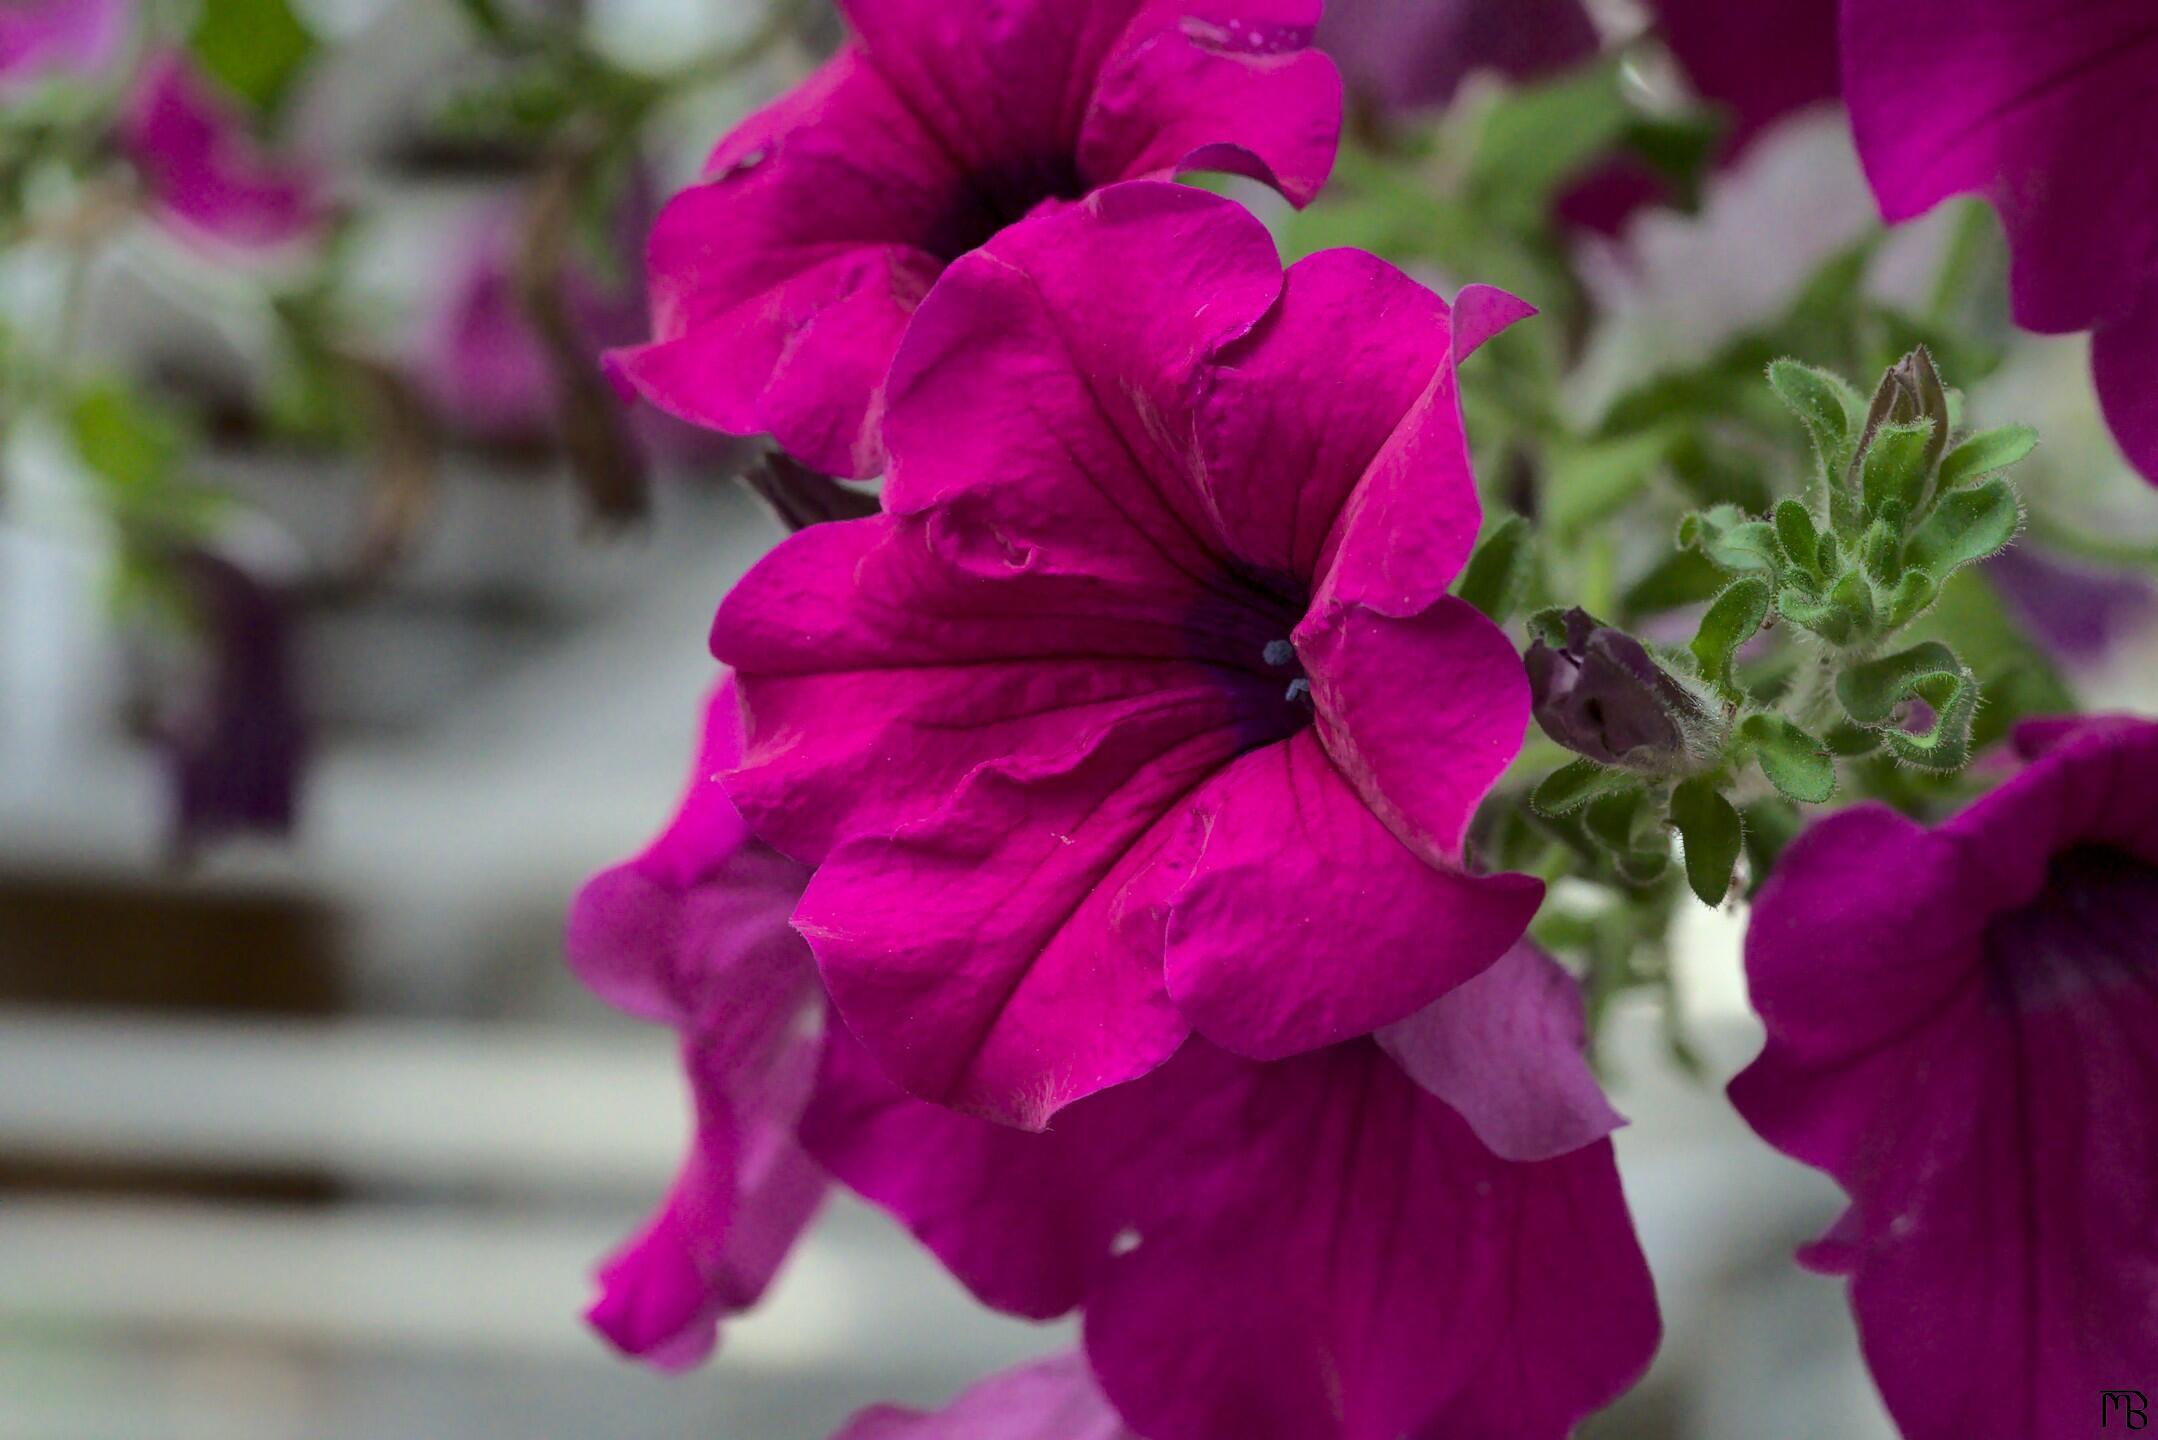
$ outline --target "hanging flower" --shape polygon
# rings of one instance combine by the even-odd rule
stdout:
[[[79,76],[98,73],[117,59],[127,36],[132,17],[129,0],[20,0],[0,6],[0,91],[26,87],[55,75]]]
[[[1082,1355],[1067,1354],[1024,1365],[981,1382],[933,1415],[880,1405],[856,1416],[833,1440],[1137,1440],[1104,1398]]]
[[[1746,970],[1769,1036],[1765,1054],[1731,1086],[1733,1103],[1771,1145],[1836,1177],[1852,1203],[1832,1232],[1800,1257],[1812,1268],[1848,1276],[1866,1357],[1890,1410],[1909,1440],[2060,1440],[2092,1434],[2098,1392],[2158,1374],[2158,1233],[2158,1070],[2158,725],[2138,720],[2026,724],[2015,737],[2030,766],[1956,817],[1930,830],[1876,805],[1822,820],[1787,851],[1760,896],[1747,941]]]
[[[1031,1318],[1083,1310],[1086,1354],[1101,1387],[1134,1432],[1158,1440],[1442,1440],[1471,1436],[1557,1440],[1640,1376],[1659,1334],[1652,1284],[1633,1235],[1606,1136],[1615,1121],[1580,1056],[1581,1004],[1570,979],[1526,949],[1503,966],[1511,975],[1483,998],[1441,1000],[1456,1015],[1278,1062],[1249,1062],[1196,1038],[1154,1075],[1071,1106],[1046,1135],[992,1125],[907,1097],[835,1026],[803,1138],[834,1175],[906,1223],[985,1303]],[[1419,1086],[1411,1071],[1453,1080],[1460,1111]],[[1501,1159],[1487,1134],[1534,1160]]]
[[[713,646],[740,676],[750,744],[727,789],[764,839],[819,870],[796,916],[847,1024],[911,1092],[1036,1128],[1068,1101],[1155,1069],[1196,1029],[1234,1053],[1272,1059],[1371,1032],[1482,971],[1519,937],[1542,895],[1532,878],[1471,874],[1462,847],[1471,813],[1518,750],[1529,708],[1522,665],[1503,633],[1446,590],[1473,544],[1480,513],[1460,421],[1454,362],[1527,308],[1495,291],[1470,289],[1458,310],[1362,252],[1326,252],[1283,272],[1265,228],[1234,203],[1181,186],[1138,181],[1014,229],[953,266],[917,317],[893,370],[888,430],[894,461],[883,517],[811,527],[770,554],[720,607]]]
[[[801,869],[752,839],[713,778],[739,758],[740,733],[732,687],[721,686],[708,703],[703,742],[688,792],[673,822],[641,855],[588,881],[571,912],[566,940],[573,967],[588,986],[619,1009],[678,1030],[696,1114],[690,1153],[669,1196],[645,1228],[602,1265],[590,1322],[620,1350],[672,1370],[694,1365],[711,1353],[722,1319],[758,1300],[822,1197],[824,1178],[796,1141],[794,1130],[814,1076],[815,1046],[800,1023],[814,1010],[815,980],[809,957],[785,921],[805,878]]]
[[[850,478],[877,474],[885,463],[879,428],[885,374],[908,318],[943,268],[1012,223],[1121,179],[1204,169],[1250,174],[1303,204],[1317,192],[1331,166],[1340,119],[1340,81],[1329,59],[1309,48],[1321,0],[841,0],[853,34],[839,54],[798,90],[741,125],[709,157],[706,182],[681,194],[662,213],[649,246],[656,342],[614,357],[620,379],[664,410],[733,435],[767,432],[812,468]]]
[[[1954,194],[1980,194],[1994,203],[2008,232],[2014,316],[2023,328],[2043,333],[2094,331],[2093,368],[2107,418],[2128,456],[2148,478],[2158,482],[2158,160],[2141,141],[2158,117],[2148,78],[2158,61],[2158,29],[2143,6],[2086,0],[1852,0],[1845,6],[1843,37],[1847,91],[1858,148],[1885,217],[1893,223],[1914,218]]]
[[[1528,79],[1587,60],[1600,49],[1599,31],[1579,0],[1331,0],[1319,30],[1319,42],[1339,63],[1351,90],[1385,112],[1446,105],[1469,74],[1491,69],[1514,79]]]
[[[323,199],[312,180],[301,169],[269,155],[254,140],[233,105],[175,51],[155,56],[143,69],[120,123],[120,144],[134,164],[156,215],[182,234],[228,247],[253,250],[285,246],[313,236],[327,220]]]
[[[199,642],[197,661],[160,718],[159,729],[170,777],[175,848],[184,853],[226,836],[243,833],[284,835],[294,827],[309,732],[300,708],[294,674],[292,622],[286,597],[227,558],[193,547],[171,556],[174,573],[192,610]]]

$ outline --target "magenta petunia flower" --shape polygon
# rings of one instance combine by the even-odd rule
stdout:
[[[768,433],[808,465],[838,476],[870,477],[885,464],[879,429],[885,374],[908,318],[943,268],[1011,223],[1117,180],[1207,169],[1251,175],[1304,204],[1330,171],[1341,117],[1340,80],[1330,60],[1309,47],[1322,0],[839,0],[853,33],[839,54],[798,90],[741,125],[709,157],[706,182],[679,195],[661,215],[649,247],[656,343],[615,356],[619,377],[663,410],[734,435]]]
[[[327,220],[326,208],[314,182],[300,168],[272,157],[257,144],[232,104],[177,51],[154,57],[144,68],[120,122],[120,143],[136,168],[155,214],[181,233],[228,247],[262,249],[291,244],[311,237]]]
[[[1489,69],[1515,79],[1534,78],[1595,56],[1601,44],[1598,29],[1579,0],[1329,0],[1318,41],[1339,64],[1352,91],[1387,111],[1446,105],[1470,74]]]
[[[937,1413],[922,1413],[884,1405],[855,1416],[833,1440],[1137,1440],[1102,1394],[1082,1355],[1066,1354],[1024,1365],[980,1382]]]
[[[2158,122],[2158,98],[2147,81],[2158,60],[2158,30],[2146,5],[2118,0],[1846,0],[1843,16],[1846,87],[1858,148],[1885,216],[1891,223],[1911,219],[1956,193],[1982,194],[1995,205],[2008,232],[2014,317],[2024,328],[2044,333],[2094,331],[2093,367],[2108,420],[2130,458],[2147,477],[2158,481],[2158,277],[2158,160],[2144,140]]]
[[[2094,1434],[2099,1391],[2147,1384],[2158,1371],[2158,1067],[2158,725],[2136,720],[2026,724],[2015,737],[2029,767],[1954,818],[1930,830],[1877,806],[1821,820],[1786,853],[1760,896],[1747,941],[1747,975],[1769,1033],[1765,1053],[1730,1089],[1746,1120],[1775,1147],[1834,1176],[1850,1196],[1850,1210],[1802,1259],[1813,1268],[1848,1276],[1866,1357],[1890,1410],[1909,1440],[2060,1440]]]
[[[795,917],[849,1026],[911,1092],[1035,1128],[1068,1101],[1150,1071],[1196,1030],[1235,1053],[1271,1059],[1372,1032],[1481,972],[1520,936],[1542,895],[1532,878],[1471,874],[1462,851],[1470,814],[1518,750],[1529,706],[1523,667],[1503,633],[1446,590],[1472,546],[1480,515],[1460,419],[1454,362],[1527,307],[1488,289],[1465,292],[1458,311],[1368,254],[1330,251],[1283,271],[1265,228],[1233,202],[1175,185],[1137,181],[1013,229],[952,266],[917,316],[892,370],[885,516],[810,528],[771,553],[720,607],[713,647],[739,673],[750,743],[727,788],[763,839],[819,869]]]
[[[815,1045],[802,1024],[815,1010],[816,979],[808,954],[786,922],[805,872],[752,839],[713,778],[738,759],[741,733],[731,686],[721,686],[709,702],[701,751],[685,800],[671,825],[641,855],[588,881],[572,908],[566,940],[573,967],[590,988],[620,1009],[679,1030],[697,1119],[692,1147],[672,1191],[646,1227],[601,1266],[589,1321],[620,1350],[670,1370],[695,1365],[712,1351],[721,1320],[758,1300],[823,1195],[824,1178],[796,1140],[795,1129],[815,1074]]]
[[[1449,1108],[1369,1039],[1271,1063],[1240,1059],[1198,1038],[1155,1074],[1073,1105],[1045,1135],[978,1121],[899,1093],[843,1030],[834,1026],[803,1139],[837,1177],[896,1214],[987,1304],[1039,1319],[1082,1308],[1086,1354],[1099,1384],[1134,1432],[1156,1440],[1452,1440],[1474,1436],[1556,1440],[1639,1378],[1660,1331],[1651,1281],[1635,1240],[1605,1135],[1614,1121],[1597,1095],[1592,1123],[1565,1092],[1594,1083],[1573,1046],[1457,1046],[1485,1021],[1525,1007],[1546,1012],[1514,1032],[1580,1037],[1579,995],[1549,961],[1524,950],[1520,967],[1538,1003],[1477,1003],[1461,1019],[1392,1037],[1411,1068],[1474,1078],[1464,1089],[1479,1114]],[[1477,1136],[1483,1127],[1545,1156],[1532,1164],[1502,1159]]]
[[[28,86],[53,75],[84,75],[98,72],[118,59],[132,22],[131,0],[16,0],[0,5],[0,90]]]

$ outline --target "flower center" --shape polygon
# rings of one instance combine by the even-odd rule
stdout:
[[[923,244],[925,249],[948,262],[980,246],[1005,228],[1026,218],[1038,206],[1050,199],[1075,200],[1087,190],[1070,153],[1061,153],[999,162],[977,168],[965,176],[961,186]]]
[[[1287,680],[1285,700],[1310,706],[1310,684],[1292,642],[1285,638],[1276,638],[1267,642],[1262,651],[1262,661],[1269,669],[1282,672]]]
[[[2028,1014],[2075,1003],[2097,992],[2158,983],[2158,867],[2110,847],[2084,846],[2062,852],[2050,861],[2046,886],[2034,900],[1987,923],[1984,939],[1991,992],[1996,1003]]]

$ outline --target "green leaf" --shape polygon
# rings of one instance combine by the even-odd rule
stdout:
[[[1527,225],[1539,222],[1560,190],[1600,158],[1623,133],[1635,114],[1622,86],[1618,64],[1608,62],[1572,69],[1553,81],[1514,89],[1496,101],[1485,115],[1465,177],[1466,197],[1480,210],[1510,224]]]
[[[1890,502],[1900,503],[1907,514],[1918,510],[1930,479],[1928,450],[1934,429],[1929,422],[1881,425],[1867,446],[1861,462],[1861,496],[1868,513],[1877,514]]]
[[[1732,687],[1731,668],[1733,654],[1756,633],[1767,616],[1772,598],[1771,586],[1761,577],[1745,577],[1732,584],[1709,606],[1690,648],[1699,665],[1701,676],[1727,692]]]
[[[1930,640],[1896,654],[1852,667],[1838,676],[1835,693],[1851,720],[1876,729],[1892,753],[1909,763],[1931,770],[1955,770],[1968,762],[1971,723],[1977,706],[1978,686],[1973,674],[1946,645]],[[1924,732],[1910,732],[1898,723],[1898,708],[1911,699],[1923,700],[1934,712],[1934,723]]]
[[[1663,427],[1607,439],[1555,445],[1548,448],[1544,492],[1547,504],[1541,518],[1554,534],[1571,537],[1601,522],[1640,493],[1663,465],[1675,433]]]
[[[1540,813],[1554,817],[1568,814],[1599,799],[1641,788],[1638,778],[1627,772],[1606,767],[1583,757],[1554,772],[1538,785],[1531,798],[1532,807]]]
[[[1638,788],[1599,797],[1588,806],[1583,820],[1588,834],[1603,848],[1625,881],[1642,886],[1662,876],[1671,862],[1669,842],[1660,817],[1643,790]]]
[[[315,39],[285,0],[210,0],[201,5],[187,44],[205,70],[227,88],[259,110],[273,109],[315,51]]]
[[[2028,456],[2038,444],[2038,433],[2029,426],[2011,425],[1973,435],[1952,451],[1942,463],[1940,481],[1943,490],[1951,489],[1973,480],[2008,469]]]
[[[1679,537],[1681,545],[1696,548],[1713,562],[1731,571],[1781,575],[1786,560],[1773,526],[1767,522],[1749,519],[1733,506],[1718,506],[1688,515],[1681,522]]]
[[[1889,597],[1882,623],[1885,633],[1892,633],[1911,623],[1931,605],[1937,596],[1940,586],[1923,570],[1910,570],[1903,573]]]
[[[1804,819],[1797,807],[1779,797],[1759,799],[1743,808],[1744,846],[1751,869],[1751,890],[1756,891],[1772,871],[1782,852],[1803,828]]]
[[[1906,551],[1907,564],[1930,574],[1938,583],[1963,565],[1996,553],[2010,544],[2021,525],[2022,513],[2017,494],[2008,482],[1998,478],[1947,493],[1919,526]]]
[[[1529,523],[1520,516],[1507,516],[1485,537],[1468,563],[1458,587],[1458,595],[1498,625],[1510,619],[1525,598],[1534,570],[1533,534]]]
[[[1833,603],[1851,616],[1855,634],[1864,635],[1874,629],[1877,618],[1872,588],[1861,573],[1853,571],[1846,574],[1831,590],[1830,598]]]
[[[1865,570],[1873,578],[1884,584],[1894,584],[1902,573],[1902,527],[1893,517],[1900,512],[1901,506],[1892,501],[1887,508],[1890,513],[1875,520],[1862,539],[1862,557]]]
[[[1770,385],[1781,400],[1800,418],[1813,438],[1823,468],[1833,484],[1846,465],[1851,442],[1851,415],[1864,404],[1847,383],[1833,373],[1786,358],[1771,362],[1767,372]]]
[[[1856,619],[1848,608],[1831,600],[1820,599],[1794,589],[1785,589],[1777,596],[1777,608],[1784,618],[1836,645],[1848,643],[1856,634]]]
[[[186,448],[186,433],[176,418],[145,403],[117,383],[88,387],[77,395],[70,408],[69,429],[79,457],[108,484],[123,492],[146,493],[166,483]]]
[[[1798,726],[1778,715],[1755,715],[1742,722],[1739,736],[1754,749],[1761,770],[1778,791],[1790,799],[1801,803],[1826,804],[1835,794],[1836,779],[1834,762],[1824,746]]]
[[[1819,541],[1812,515],[1803,503],[1794,498],[1786,498],[1777,504],[1773,517],[1774,529],[1784,552],[1795,565],[1817,573]]]
[[[1680,784],[1671,797],[1670,816],[1681,837],[1688,883],[1701,902],[1713,907],[1721,904],[1728,892],[1743,842],[1743,828],[1740,815],[1707,777],[1697,777]]]
[[[1621,610],[1629,619],[1709,601],[1729,583],[1726,574],[1695,549],[1672,550],[1650,571],[1626,590],[1621,597]]]

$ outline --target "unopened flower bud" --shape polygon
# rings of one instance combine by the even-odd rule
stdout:
[[[1931,420],[1933,431],[1924,455],[1924,473],[1931,475],[1944,453],[1951,429],[1946,389],[1927,348],[1919,346],[1885,373],[1871,402],[1854,462],[1854,475],[1876,433],[1886,424],[1909,425]]]
[[[1602,764],[1650,773],[1671,774],[1685,769],[1699,748],[1696,742],[1718,723],[1701,698],[1656,663],[1641,642],[1576,608],[1564,616],[1565,635],[1562,648],[1538,637],[1526,655],[1536,721],[1553,742]]]

